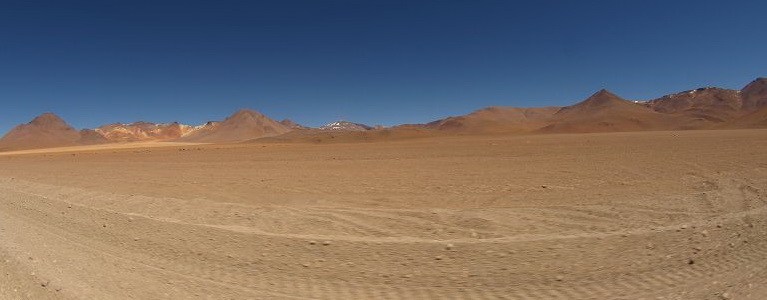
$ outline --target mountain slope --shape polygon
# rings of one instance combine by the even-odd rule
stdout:
[[[289,119],[283,119],[280,123],[285,126],[292,129],[305,129],[308,128],[295,122]]]
[[[365,131],[373,129],[373,127],[364,124],[345,121],[336,121],[322,126],[318,128],[322,130],[339,131]]]
[[[606,90],[600,90],[585,100],[574,105],[561,108],[552,118],[550,123],[537,131],[543,133],[572,133],[595,132],[609,132],[676,129],[691,121],[687,118],[659,113],[645,106],[625,100]]]
[[[735,129],[758,128],[767,128],[767,106],[763,106],[752,112],[735,119],[720,124],[715,128],[722,129]]]
[[[741,115],[742,99],[739,91],[708,87],[669,95],[647,102],[647,106],[656,111],[661,113],[682,115],[694,118],[699,118],[712,123],[719,123],[731,120]]]
[[[144,141],[165,140],[180,138],[195,131],[196,127],[180,124],[176,122],[165,124],[158,124],[146,122],[136,122],[129,124],[112,124],[101,126],[94,130],[102,134],[111,141],[118,142]]]
[[[54,114],[50,113],[46,113],[37,117],[27,124],[18,125],[5,135],[0,141],[0,150],[13,150],[54,147],[69,146],[76,145],[81,136],[79,132],[70,126],[60,118]]]
[[[76,144],[81,145],[88,145],[101,144],[109,143],[113,142],[97,131],[90,129],[84,129],[79,132],[80,136],[76,143]]]
[[[254,110],[249,110],[245,109],[237,112],[222,122],[215,124],[204,130],[200,130],[178,139],[176,141],[214,143],[239,142],[263,137],[274,136],[292,131],[292,129]]]
[[[767,78],[758,78],[750,83],[741,90],[741,95],[743,99],[743,110],[756,110],[762,107],[767,106]]]
[[[493,106],[478,110],[464,116],[450,117],[429,123],[424,127],[438,130],[450,132],[472,133],[483,132],[520,132],[529,131],[543,126],[561,107],[521,108],[497,106]]]

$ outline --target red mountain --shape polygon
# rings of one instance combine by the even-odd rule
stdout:
[[[0,141],[0,150],[14,150],[40,148],[58,147],[78,145],[82,135],[76,130],[54,114],[50,113],[46,113],[37,117],[27,124],[18,125],[5,135]]]
[[[709,87],[691,90],[669,95],[647,102],[646,105],[655,111],[668,114],[675,114],[687,116],[693,118],[698,118],[713,123],[719,123],[734,119],[742,114],[741,108],[743,104],[740,91]]]
[[[743,110],[754,110],[767,106],[767,78],[758,78],[750,83],[741,90],[741,96],[743,100]]]
[[[585,100],[574,105],[561,108],[551,119],[550,124],[538,130],[538,132],[557,133],[602,132],[634,131],[675,129],[680,127],[681,121],[688,122],[686,120],[669,115],[660,113],[640,104],[625,100],[604,89],[597,92]]]
[[[221,143],[230,142],[239,142],[263,137],[274,136],[292,131],[292,129],[256,111],[244,109],[237,112],[222,122],[205,130],[201,130],[190,134],[177,140],[177,141],[194,142]]]

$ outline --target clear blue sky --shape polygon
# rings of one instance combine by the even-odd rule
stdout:
[[[426,122],[492,105],[528,107],[571,104],[604,87],[628,99],[647,99],[703,85],[737,89],[759,76],[767,76],[767,1],[457,1],[291,0],[257,1],[24,1],[2,0],[0,8],[0,133],[47,110],[59,114],[75,127],[88,128],[107,123],[140,121],[196,123],[221,119],[241,108],[255,108],[276,119],[289,118],[306,125],[315,126],[341,118],[358,122],[387,125]]]

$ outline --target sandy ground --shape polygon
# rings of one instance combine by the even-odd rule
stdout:
[[[738,130],[523,136],[448,137],[382,143],[201,145],[41,152],[0,156],[0,299],[767,299],[767,130]]]
[[[150,142],[116,143],[91,145],[71,146],[50,148],[23,150],[0,152],[0,156],[18,155],[27,154],[39,154],[62,153],[68,152],[73,153],[91,152],[107,150],[130,149],[145,149],[165,147],[173,147],[186,146],[201,145],[198,143],[190,143],[168,142],[152,141]]]

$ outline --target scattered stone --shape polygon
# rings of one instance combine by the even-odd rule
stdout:
[[[707,230],[703,230],[701,233],[702,236],[707,237],[708,237],[709,233]]]
[[[725,292],[726,293],[722,293],[720,296],[721,299],[726,300],[731,299],[731,295],[730,294]]]
[[[690,260],[689,258],[687,262],[689,265],[693,265],[695,263],[694,259],[690,258]]]
[[[680,229],[684,229],[683,230],[688,228],[688,225],[684,224],[680,226]]]
[[[564,276],[560,275],[557,275],[555,278],[556,281],[564,281]]]
[[[308,242],[310,243],[308,244],[312,245],[316,245],[317,243],[317,241],[312,241],[314,240]]]
[[[51,281],[47,281],[45,282],[41,282],[41,286],[44,287],[44,288],[49,286],[50,282]]]
[[[327,246],[331,245],[331,242],[329,241],[324,241],[323,240],[322,245]]]
[[[444,258],[444,256],[440,255],[439,255],[435,257],[435,260],[443,260]]]
[[[451,244],[447,244],[445,247],[446,250],[453,250],[455,246],[454,244],[450,243]]]

